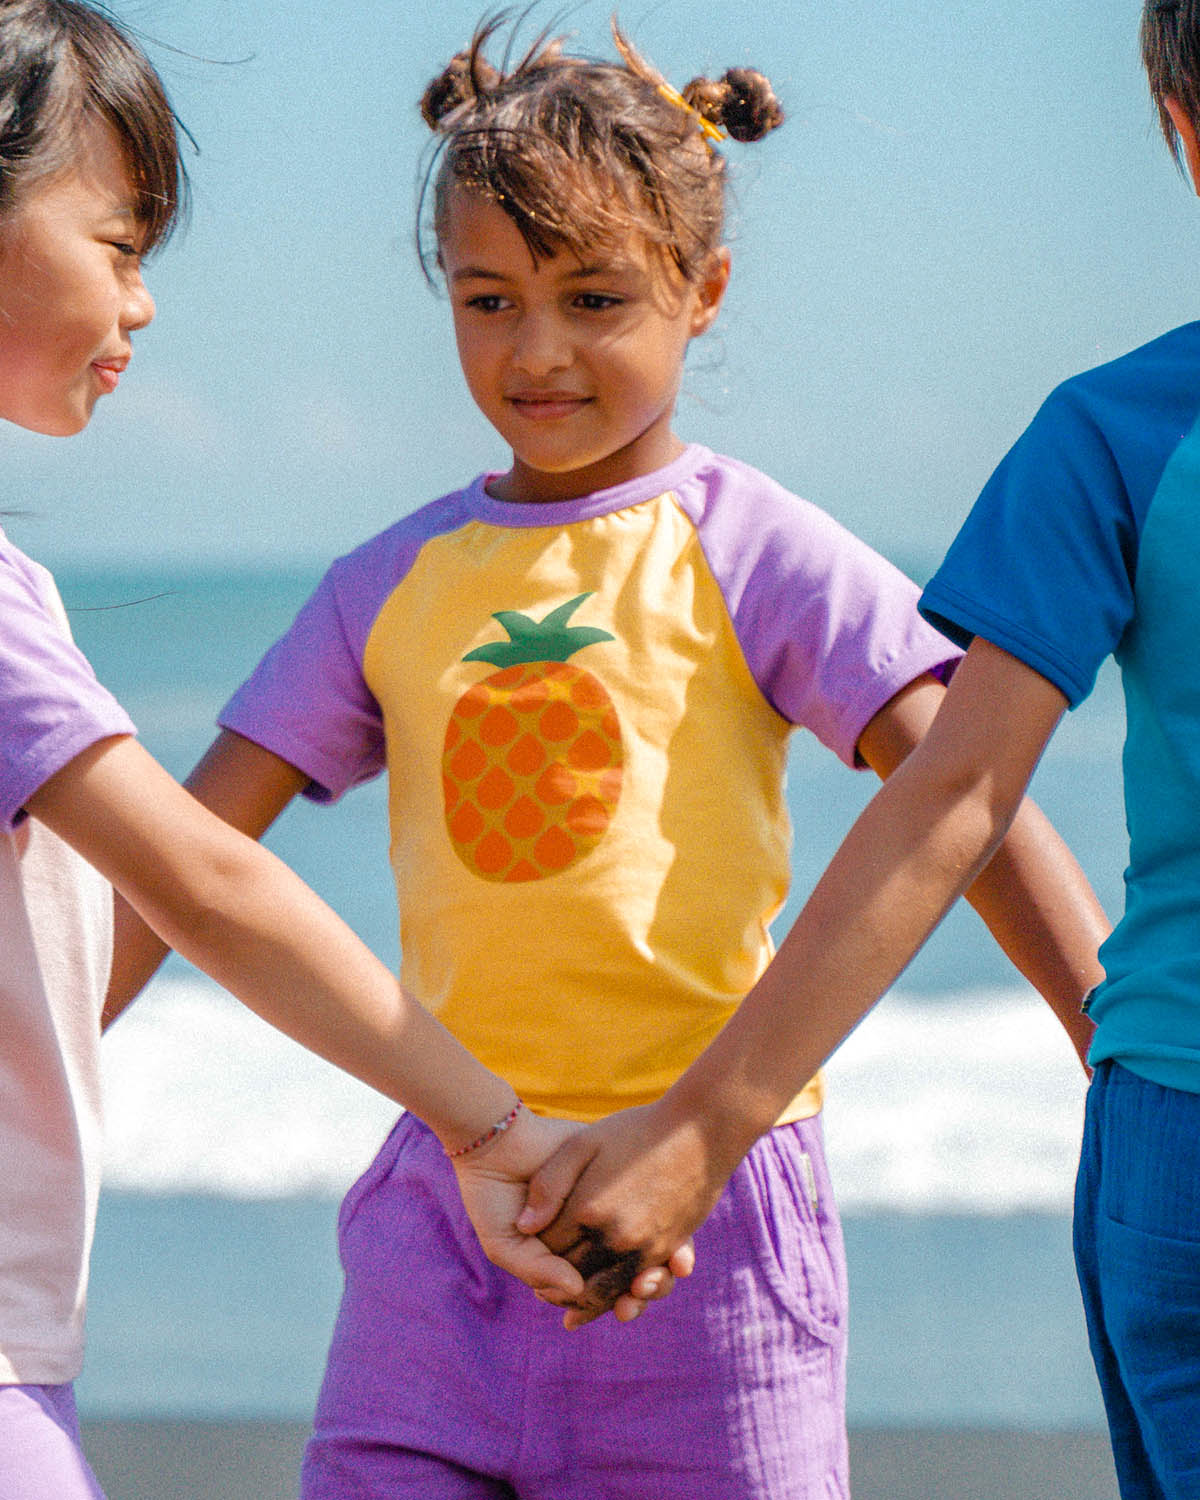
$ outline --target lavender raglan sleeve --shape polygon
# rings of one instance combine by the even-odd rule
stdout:
[[[0,826],[10,832],[23,818],[26,801],[55,773],[99,740],[136,732],[127,714],[97,680],[87,660],[71,640],[51,577],[0,536]]]
[[[371,630],[389,596],[402,584],[428,540],[462,524],[469,513],[468,491],[456,491],[428,504],[334,563],[284,636],[277,641],[219,715],[219,723],[277,755],[309,776],[305,794],[317,802],[332,802],[354,786],[381,773],[387,761],[381,710],[363,677],[363,656]]]
[[[705,475],[695,519],[708,563],[720,585],[747,662],[764,695],[787,721],[809,730],[849,766],[862,766],[855,749],[865,726],[895,694],[925,672],[947,677],[961,654],[918,615],[918,589],[904,574],[819,508],[795,496],[756,471],[719,459]]]
[[[353,554],[334,563],[285,633],[270,649],[220,713],[218,723],[291,763],[311,779],[305,793],[316,801],[334,801],[351,787],[379,774],[384,764],[383,730],[379,708],[362,677],[362,651],[372,618],[355,583],[361,581],[362,566]]]

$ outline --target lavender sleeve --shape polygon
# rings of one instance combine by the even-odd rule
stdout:
[[[351,787],[377,775],[384,765],[383,730],[379,708],[362,679],[361,653],[367,631],[357,632],[344,609],[343,559],[329,570],[285,634],[269,650],[219,714],[218,724],[262,746],[310,777],[304,794],[317,801],[334,801]]]
[[[85,657],[72,642],[62,606],[50,575],[8,542],[0,532],[0,736],[0,827],[9,832],[23,819],[25,802],[54,774],[101,738],[135,733],[131,719],[97,679]]]
[[[679,498],[696,525],[708,564],[721,588],[748,665],[762,692],[785,719],[809,730],[848,765],[859,767],[856,745],[868,722],[898,691],[926,672],[948,677],[961,653],[918,615],[919,590],[905,575],[819,508],[791,494],[757,471],[723,458],[714,458]]]
[[[426,540],[458,524],[462,517],[460,492],[425,507],[336,561],[330,568],[285,635],[276,642],[218,716],[220,725],[258,744],[302,771],[310,779],[304,795],[318,802],[333,802],[349,789],[381,773],[386,763],[382,711],[363,678],[363,654],[372,626],[388,597],[407,575]]]

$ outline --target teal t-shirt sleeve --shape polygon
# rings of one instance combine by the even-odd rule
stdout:
[[[977,634],[1028,664],[1059,688],[1073,708],[1089,694],[1102,661],[1115,649],[1132,616],[1138,538],[1126,454],[1119,459],[1100,422],[1094,394],[1072,382],[1055,391],[993,474],[919,603],[926,618],[963,647]]]

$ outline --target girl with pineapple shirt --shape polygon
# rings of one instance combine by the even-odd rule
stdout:
[[[915,587],[827,516],[745,465],[678,438],[670,425],[688,344],[716,319],[731,265],[721,241],[726,137],[756,141],[783,119],[766,79],[742,68],[678,94],[617,35],[621,63],[588,62],[540,44],[506,77],[484,62],[488,28],[426,90],[422,112],[442,142],[432,187],[437,263],[448,285],[461,364],[473,397],[512,451],[512,465],[431,502],[339,561],[221,716],[224,731],[189,783],[200,799],[257,836],[297,792],[325,802],[386,769],[406,986],[539,1114],[586,1121],[657,1099],[716,1035],[772,958],[768,925],[786,896],[790,834],[782,791],[788,735],[801,725],[846,762],[889,774],[931,722],[954,650],[917,616]],[[608,1318],[567,1339],[555,1332],[555,1313],[494,1272],[478,1251],[436,1138],[416,1119],[404,1117],[344,1204],[340,1225],[346,1287],[303,1475],[306,1500],[361,1496],[790,1500],[847,1495],[844,1387],[846,1285],[841,1237],[822,1152],[819,1079],[811,1081],[740,1167],[697,1240],[699,1267],[686,1291],[626,1331]],[[1077,1048],[1087,1039],[1074,1007],[1094,975],[1099,910],[1076,865],[1034,808],[1027,808],[974,896],[1000,940],[1059,1010]],[[587,1322],[622,1279],[584,1237],[572,1253],[596,1294],[567,1324]],[[135,988],[133,949],[114,1008]]]

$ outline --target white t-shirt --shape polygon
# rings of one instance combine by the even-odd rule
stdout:
[[[0,531],[0,1129],[0,1384],[51,1384],[75,1379],[82,1362],[87,1265],[99,1186],[101,1117],[99,1066],[99,1019],[111,963],[111,890],[105,881],[63,842],[23,813],[25,800],[54,773],[99,739],[133,732],[132,724],[71,642],[65,614],[50,575],[13,547]]]

